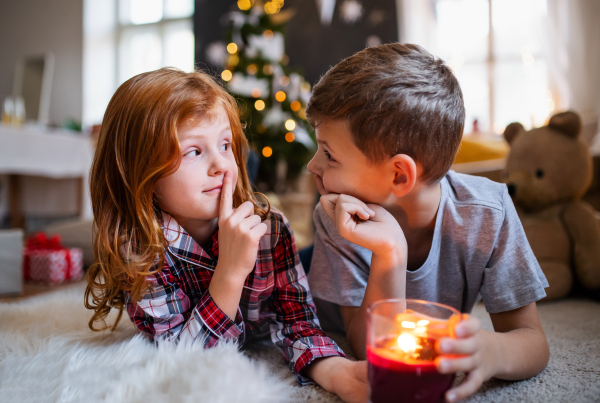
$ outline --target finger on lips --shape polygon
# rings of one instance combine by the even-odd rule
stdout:
[[[221,191],[220,213],[220,217],[227,218],[232,213],[233,209],[232,194],[231,174],[228,170],[224,175],[223,179],[223,183]]]

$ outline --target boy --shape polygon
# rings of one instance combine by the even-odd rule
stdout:
[[[309,283],[315,297],[338,305],[348,339],[357,357],[365,358],[366,308],[375,300],[390,298],[416,298],[448,304],[468,314],[480,294],[492,319],[495,332],[482,331],[478,319],[469,316],[456,327],[457,339],[444,339],[437,345],[443,356],[436,362],[441,373],[467,372],[466,382],[446,393],[446,400],[453,402],[473,394],[485,380],[495,377],[508,380],[526,379],[545,369],[549,356],[548,345],[539,320],[535,302],[545,296],[544,289],[548,284],[531,250],[505,185],[449,171],[461,141],[465,115],[461,90],[455,77],[444,63],[416,45],[387,44],[366,49],[342,61],[326,73],[315,87],[307,109],[308,121],[315,127],[319,149],[307,168],[315,175],[322,201],[315,211],[316,238]]]

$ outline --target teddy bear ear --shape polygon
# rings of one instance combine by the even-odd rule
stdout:
[[[548,126],[571,138],[575,139],[579,136],[581,129],[581,120],[578,114],[574,112],[569,111],[560,113],[553,116],[550,120]]]
[[[520,132],[524,131],[524,128],[521,123],[515,122],[509,124],[506,128],[504,132],[504,136],[506,140],[509,144],[511,144]]]

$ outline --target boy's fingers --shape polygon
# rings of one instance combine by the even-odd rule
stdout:
[[[231,172],[227,171],[224,175],[223,179],[223,183],[221,191],[221,197],[219,209],[220,211],[219,218],[228,218],[232,214],[233,210],[233,204],[232,197],[233,191],[232,180],[232,176]]]
[[[336,210],[337,218],[346,221],[346,219],[351,218],[346,215],[352,216],[357,215],[360,219],[365,220],[369,220],[370,216],[366,209],[359,205],[352,203],[337,203]]]
[[[367,204],[360,200],[355,197],[348,195],[344,194],[340,194],[342,195],[339,195],[338,204],[342,203],[355,204],[361,207],[366,211],[370,210],[370,209],[367,205]]]
[[[455,326],[455,333],[457,337],[467,337],[476,333],[480,328],[480,323],[478,319],[472,316],[467,314],[463,314],[463,319],[460,323]]]
[[[462,384],[455,388],[450,389],[446,394],[446,401],[451,402],[456,402],[465,398],[473,394],[482,386],[483,380],[479,373],[477,371],[473,371],[467,375],[466,380]]]
[[[335,210],[337,202],[339,195],[335,194],[329,194],[327,195],[321,196],[320,201],[321,204],[325,212],[331,220],[335,223]]]
[[[456,354],[460,355],[465,354],[471,354],[475,353],[478,349],[478,340],[474,337],[470,337],[472,338],[458,339],[445,338],[439,341],[438,347],[438,351],[442,354]]]
[[[469,372],[475,369],[476,366],[475,357],[471,355],[469,355],[462,358],[440,358],[436,360],[436,364],[439,372],[444,374],[448,374],[460,372]]]

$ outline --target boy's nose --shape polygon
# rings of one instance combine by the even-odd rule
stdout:
[[[309,162],[307,166],[308,171],[313,174],[317,175],[321,175],[320,169],[318,167],[317,158],[317,154],[315,154],[311,160]]]

